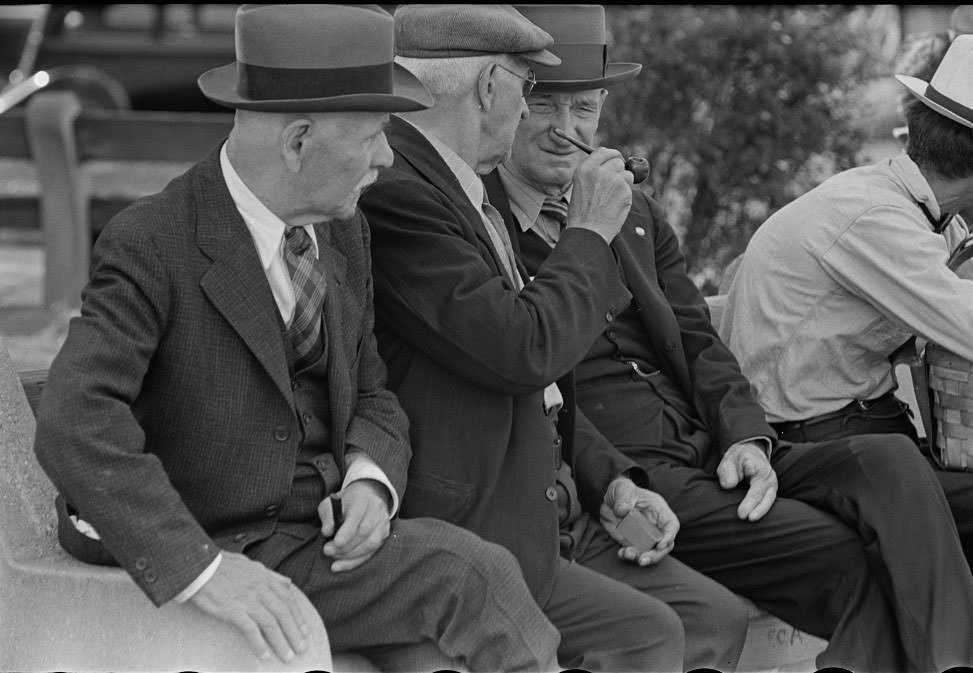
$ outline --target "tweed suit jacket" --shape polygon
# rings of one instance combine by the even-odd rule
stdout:
[[[221,548],[237,551],[274,533],[280,506],[289,494],[301,437],[278,310],[251,237],[222,179],[217,150],[157,194],[137,202],[109,222],[96,243],[90,281],[83,292],[81,316],[72,320],[66,342],[52,365],[39,410],[35,448],[39,461],[61,493],[99,533],[106,548],[157,605],[170,600],[202,572]],[[328,361],[333,456],[344,474],[346,450],[362,450],[382,468],[398,492],[402,493],[409,456],[406,419],[394,396],[384,388],[385,370],[374,343],[367,226],[360,213],[346,221],[315,225],[328,286],[323,316],[329,340]]]
[[[458,524],[510,549],[517,556],[534,596],[544,605],[552,587],[558,550],[558,525],[554,486],[556,456],[560,455],[551,424],[543,412],[543,388],[568,373],[580,359],[608,316],[630,300],[612,263],[610,249],[595,233],[574,230],[533,280],[519,294],[505,277],[480,215],[438,153],[416,129],[394,116],[388,135],[395,161],[364,194],[360,203],[371,227],[377,334],[380,350],[389,367],[389,387],[396,392],[409,418],[413,454],[402,510],[404,516],[433,516]],[[580,492],[604,490],[609,467],[600,475],[576,475]]]
[[[686,265],[675,234],[657,203],[639,191],[633,189],[633,205],[625,224],[612,243],[620,271],[631,293],[658,364],[694,406],[713,437],[711,448],[722,452],[738,441],[760,436],[776,439],[776,433],[770,428],[747,380],[742,374],[737,361],[713,328],[707,303],[686,272]],[[497,173],[493,172],[484,179],[491,201],[504,218],[512,237],[517,239],[518,251],[529,270],[541,264],[551,248],[530,231],[524,233],[517,224]],[[602,372],[597,361],[587,361],[584,369],[585,380],[596,380]],[[613,329],[610,323],[604,329]]]

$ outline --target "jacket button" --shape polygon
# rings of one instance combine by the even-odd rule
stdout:
[[[135,568],[140,571],[145,570],[148,566],[147,559],[141,557],[136,560],[135,564]]]
[[[606,322],[611,322],[614,320],[614,316],[613,312],[610,310],[606,313],[605,318]]]
[[[144,582],[149,584],[154,583],[157,579],[156,573],[152,570],[146,570],[143,574],[143,578]]]
[[[234,535],[233,540],[235,542],[241,542],[245,541],[248,537],[248,533],[241,533]]]
[[[551,486],[545,490],[545,496],[549,501],[554,502],[557,500],[557,492],[555,487]]]
[[[312,420],[312,417],[310,413],[306,412],[305,411],[302,415],[302,419],[305,425],[309,424]]]
[[[285,426],[278,426],[274,432],[274,438],[277,440],[282,442],[287,440],[289,437],[289,429]]]
[[[279,509],[277,505],[271,505],[264,509],[265,517],[272,518],[278,515]]]
[[[557,435],[554,441],[554,445],[556,448],[560,448],[562,444],[562,435]]]

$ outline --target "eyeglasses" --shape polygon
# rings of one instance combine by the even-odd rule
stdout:
[[[532,69],[528,68],[526,77],[522,76],[498,63],[494,64],[500,68],[517,77],[523,81],[522,90],[522,96],[526,98],[532,91],[536,83],[536,79],[535,74]]]

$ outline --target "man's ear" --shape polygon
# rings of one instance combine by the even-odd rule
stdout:
[[[489,111],[492,107],[497,91],[497,83],[495,74],[497,69],[497,63],[491,63],[482,69],[478,77],[476,91],[478,109]]]
[[[312,120],[306,117],[300,117],[288,123],[282,130],[279,137],[281,153],[287,168],[293,172],[299,172],[311,149],[314,124]]]

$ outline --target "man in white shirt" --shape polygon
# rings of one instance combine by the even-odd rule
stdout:
[[[907,405],[894,395],[896,387],[890,356],[915,334],[963,358],[973,361],[973,281],[960,277],[946,266],[948,258],[968,233],[963,219],[954,214],[973,206],[973,90],[968,81],[973,62],[973,35],[959,35],[954,41],[929,83],[911,76],[897,76],[916,99],[906,109],[910,132],[906,150],[894,158],[841,172],[773,214],[752,236],[729,290],[720,333],[738,358],[779,438],[795,441],[814,441],[871,433],[902,433],[919,442]],[[973,474],[935,469],[949,503],[968,559],[973,559]]]
[[[360,192],[392,158],[384,133],[390,112],[427,108],[432,99],[418,80],[393,63],[393,18],[378,8],[323,5],[244,6],[237,12],[237,62],[202,74],[198,85],[209,98],[238,111],[227,142],[157,195],[139,201],[112,221],[99,237],[80,318],[73,320],[65,345],[53,363],[39,412],[35,451],[61,497],[62,531],[61,544],[83,559],[119,563],[156,605],[182,600],[239,628],[260,658],[291,662],[307,649],[307,629],[295,602],[303,591],[321,614],[335,650],[381,649],[388,655],[424,646],[470,670],[550,670],[556,667],[557,632],[535,605],[512,554],[461,529],[435,520],[396,520],[410,457],[407,417],[385,385],[385,371],[374,340],[368,229],[356,205]],[[93,558],[81,552],[94,545],[100,550]]]

